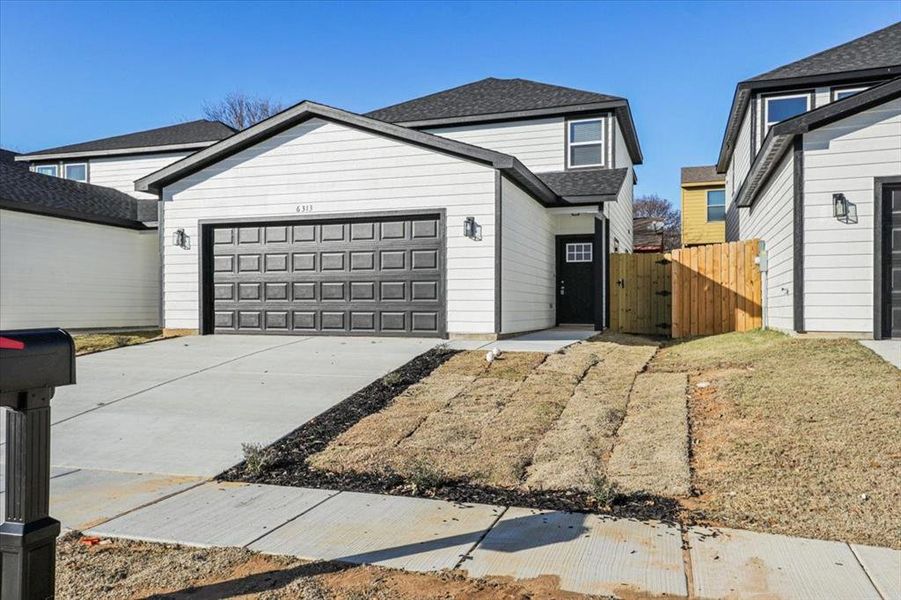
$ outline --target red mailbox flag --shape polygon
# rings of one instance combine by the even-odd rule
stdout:
[[[24,342],[4,337],[0,337],[0,349],[9,350],[23,350],[25,346]]]

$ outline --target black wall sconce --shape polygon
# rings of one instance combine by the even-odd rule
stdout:
[[[172,244],[177,247],[185,249],[190,249],[191,245],[190,238],[183,229],[178,229],[173,233]]]
[[[465,237],[478,241],[482,239],[482,227],[476,222],[474,217],[467,217],[464,219],[463,232]]]
[[[834,193],[832,197],[833,199],[833,211],[835,219],[841,220],[848,217],[848,202],[843,193]]]
[[[833,216],[839,221],[846,224],[858,222],[857,215],[857,209],[855,204],[848,201],[848,200],[843,193],[833,193]]]

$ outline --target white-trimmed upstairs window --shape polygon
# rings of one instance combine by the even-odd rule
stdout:
[[[87,182],[88,177],[87,174],[87,163],[73,163],[64,165],[64,174],[66,179],[82,182]]]
[[[604,118],[599,118],[569,121],[567,125],[567,166],[571,168],[603,166],[604,148],[605,144],[604,135]]]
[[[34,168],[34,172],[45,175],[51,176],[58,177],[59,173],[58,165],[53,164],[51,165],[36,165]]]
[[[707,209],[707,222],[714,222],[725,221],[725,189],[716,189],[706,191]]]
[[[566,263],[592,262],[593,258],[593,245],[590,241],[586,243],[566,243]]]
[[[833,88],[833,101],[841,100],[866,90],[869,87],[865,86],[860,87],[848,88],[839,89]]]
[[[764,134],[769,131],[770,127],[784,120],[794,117],[810,110],[810,95],[806,93],[781,96],[774,96],[765,98],[764,105],[764,124],[765,122]]]

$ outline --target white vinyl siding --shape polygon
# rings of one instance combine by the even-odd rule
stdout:
[[[527,193],[504,177],[502,181],[502,208],[501,212],[502,234],[502,302],[502,333],[512,333],[553,327],[555,323],[555,270],[556,266],[555,247],[555,218]]]
[[[749,105],[742,120],[736,140],[736,144],[728,166],[725,179],[726,199],[726,240],[731,241],[739,239],[739,224],[742,212],[732,203],[750,169],[753,158],[751,150],[751,121],[755,116]]]
[[[764,301],[765,307],[765,327],[786,331],[793,331],[793,272],[794,256],[793,223],[794,201],[793,152],[788,152],[776,169],[751,209],[745,208],[733,209],[740,212],[741,239],[760,239],[764,241],[768,257],[768,271],[765,277]]]
[[[615,202],[606,202],[603,206],[604,213],[610,222],[610,237],[609,246],[610,252],[631,253],[633,248],[633,196],[632,173],[630,169],[618,194]]]
[[[141,192],[136,192],[134,188],[134,181],[165,167],[190,154],[188,151],[179,153],[128,155],[89,159],[89,183],[113,188],[138,198],[147,199],[156,199],[157,195]]]
[[[563,117],[557,117],[486,124],[478,124],[427,129],[427,132],[514,156],[533,172],[556,171],[565,169],[565,126]]]
[[[164,311],[166,328],[198,329],[198,221],[205,219],[231,219],[298,216],[298,206],[310,205],[304,217],[339,214],[355,215],[383,211],[447,209],[447,303],[448,333],[494,333],[495,237],[495,170],[491,167],[316,118],[293,127],[206,168],[164,189],[164,256]],[[477,241],[463,237],[463,220],[471,215],[482,228],[482,239]],[[194,241],[189,249],[173,247],[168,241],[179,227]]]
[[[90,328],[156,327],[159,319],[159,255],[158,234],[156,230],[141,231],[0,209],[0,329],[43,327]]]
[[[811,331],[870,333],[873,327],[873,293],[874,177],[901,175],[901,99],[897,99],[846,118],[804,135],[804,183],[805,329]],[[842,223],[833,216],[832,194],[841,192],[857,210],[857,222]]]

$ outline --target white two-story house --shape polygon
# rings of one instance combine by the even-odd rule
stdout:
[[[137,180],[136,191],[158,196],[162,247],[162,321],[166,329],[217,333],[413,335],[492,338],[571,323],[605,327],[608,253],[631,251],[634,167],[643,160],[628,102],[623,98],[523,80],[489,78],[361,115],[306,101]]]
[[[728,240],[759,238],[765,242],[764,325],[787,332],[837,334],[880,338],[901,336],[901,22],[887,28],[741,82],[736,89],[717,166],[726,179]]]
[[[160,323],[160,241],[157,229],[157,204],[155,196],[135,191],[133,181],[234,133],[232,129],[217,122],[197,121],[22,154],[0,151],[0,329],[58,326],[76,330],[93,329],[150,328]]]

